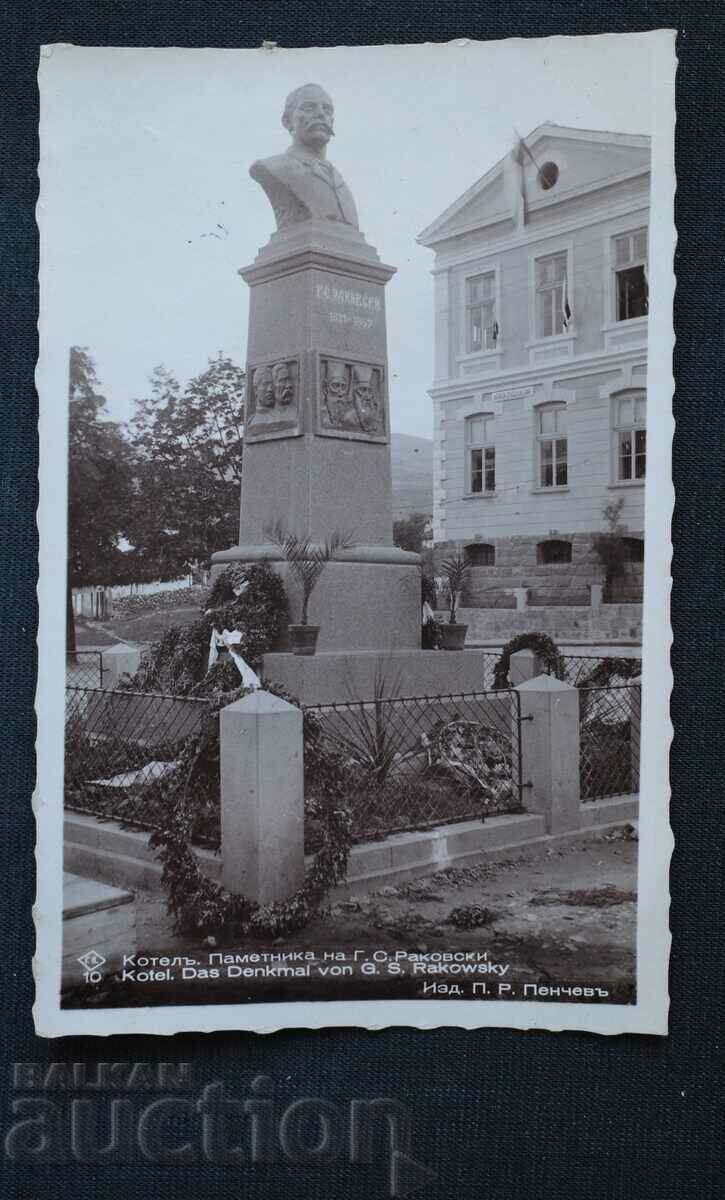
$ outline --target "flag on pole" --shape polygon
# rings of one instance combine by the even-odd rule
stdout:
[[[522,228],[525,223],[525,200],[522,144],[521,139],[517,136],[517,140],[513,148],[506,157],[504,164],[504,177],[505,191],[513,222],[516,228]]]
[[[568,289],[567,274],[565,272],[562,291],[562,310],[563,326],[568,330],[572,315],[572,311],[569,303],[568,294]]]

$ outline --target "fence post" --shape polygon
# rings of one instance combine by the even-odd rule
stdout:
[[[578,829],[580,822],[580,761],[579,694],[576,688],[549,675],[540,675],[518,685],[522,723],[520,728],[521,744],[522,783],[532,785],[524,791],[523,800],[526,810],[543,814],[547,833],[556,833]]]
[[[525,649],[511,654],[509,674],[511,686],[514,687],[543,673],[543,664],[536,654],[531,649]]]
[[[599,583],[595,584],[590,584],[590,607],[594,610],[600,610],[603,600],[603,585]]]
[[[116,690],[122,678],[134,676],[140,665],[141,655],[137,647],[126,644],[119,644],[102,651],[101,665],[102,671],[101,687],[108,690]]]
[[[518,587],[513,589],[512,589],[515,600],[516,610],[519,611],[527,610],[528,600],[528,595],[529,589],[526,587]]]
[[[641,730],[641,675],[631,681],[631,686],[629,690],[630,698],[630,752],[631,774],[631,793],[638,793],[640,788],[640,752]]]
[[[262,904],[287,900],[304,882],[303,718],[301,710],[264,690],[257,690],[222,709],[220,719],[221,830],[222,883],[229,890]]]

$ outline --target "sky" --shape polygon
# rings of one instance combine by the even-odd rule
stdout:
[[[190,50],[45,47],[41,54],[41,196],[38,211],[41,233],[41,338],[66,355],[70,344],[89,347],[114,420],[130,419],[134,398],[147,395],[149,374],[162,363],[183,383],[203,371],[218,351],[245,365],[249,293],[237,270],[250,263],[275,227],[265,194],[247,173],[253,160],[285,151],[290,138],[279,122],[287,93],[304,82],[319,82],[334,99],[336,135],[327,151],[354,194],[364,235],[397,271],[387,288],[392,431],[430,437],[433,327],[432,251],[417,245],[415,236],[512,148],[515,129],[524,135],[545,121],[589,129],[650,134],[657,83],[650,68],[651,34],[481,43],[304,50]]]

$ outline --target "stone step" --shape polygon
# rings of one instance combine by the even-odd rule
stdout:
[[[125,886],[158,893],[162,887],[162,867],[149,843],[149,833],[123,829],[117,822],[102,822],[91,816],[66,812],[64,826],[64,868],[86,878],[102,880],[111,885]],[[211,850],[196,847],[196,855],[205,874],[211,879],[219,880],[221,872],[221,856]]]
[[[85,973],[92,969],[102,976],[115,972],[120,965],[124,954],[133,954],[136,949],[136,908],[133,893],[125,888],[116,887],[66,871],[63,880],[63,940],[61,982],[62,989],[83,985]]]
[[[115,821],[103,821],[89,815],[66,811],[64,818],[64,838],[66,842],[123,854],[129,853],[129,847],[133,846],[132,856],[151,863],[157,862],[154,850],[148,845],[149,833],[141,830],[124,829]]]
[[[95,846],[91,846],[64,841],[64,869],[88,878],[98,879],[112,885],[124,885],[136,889],[158,892],[161,888],[162,869],[160,864],[148,862],[132,854],[124,854],[116,850],[105,850]]]

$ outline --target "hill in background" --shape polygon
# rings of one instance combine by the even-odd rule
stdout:
[[[415,512],[431,515],[433,510],[433,445],[432,440],[399,433],[391,433],[392,486],[393,520],[406,517]]]

